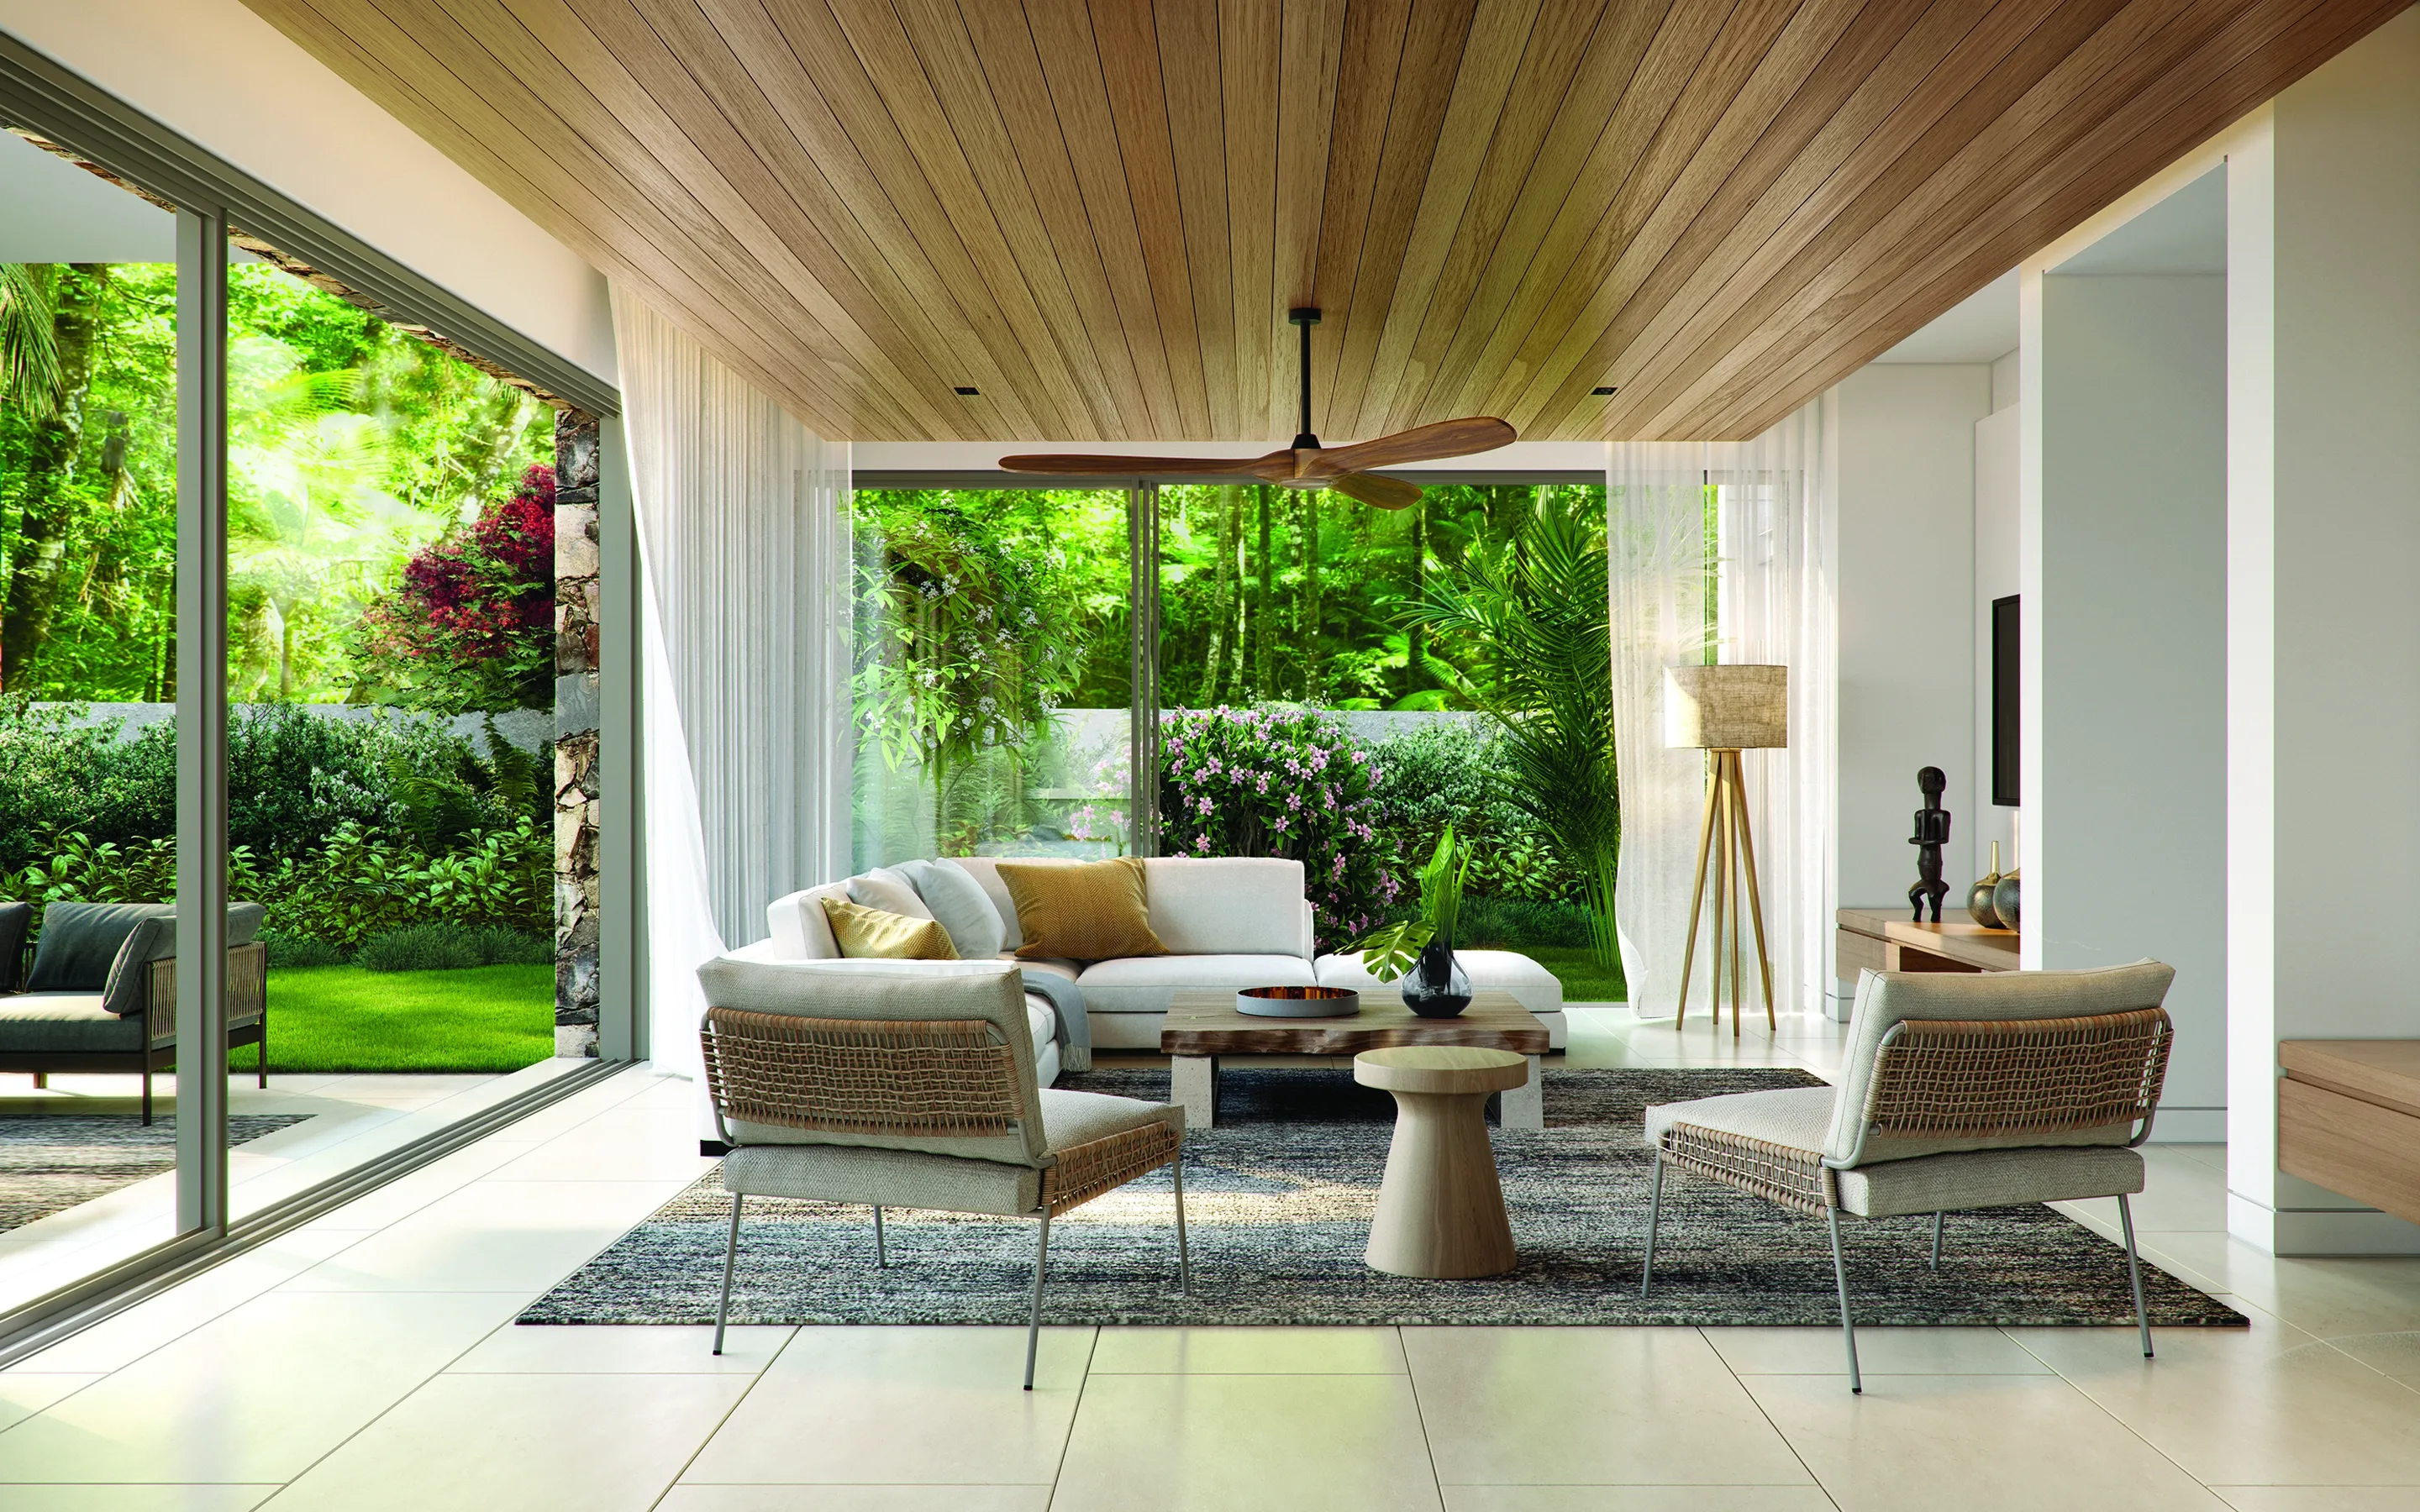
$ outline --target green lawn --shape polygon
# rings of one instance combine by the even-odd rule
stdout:
[[[1619,964],[1608,967],[1599,965],[1588,949],[1526,946],[1516,948],[1553,972],[1561,982],[1565,1002],[1619,1002],[1627,1000],[1627,987]]]
[[[351,965],[274,968],[270,972],[268,1035],[272,1072],[465,1072],[515,1071],[553,1056],[554,972],[550,964],[512,964],[442,971],[376,972]],[[230,1053],[234,1069],[250,1070],[256,1065],[256,1048],[243,1045]]]

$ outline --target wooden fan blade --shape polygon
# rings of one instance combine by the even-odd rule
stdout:
[[[1514,428],[1499,418],[1471,417],[1435,423],[1367,441],[1321,451],[1313,466],[1318,473],[1341,474],[1420,461],[1458,456],[1498,448],[1518,439]]]
[[[1390,510],[1405,508],[1419,501],[1423,490],[1418,486],[1397,479],[1366,472],[1349,472],[1332,480],[1326,485],[1328,488],[1373,507]]]
[[[1274,476],[1284,476],[1292,471],[1292,452],[1279,452],[1272,457],[1218,459],[1079,455],[1021,455],[1001,457],[997,465],[1004,471],[1062,476],[1148,477],[1205,475],[1270,477],[1273,464],[1280,469]]]

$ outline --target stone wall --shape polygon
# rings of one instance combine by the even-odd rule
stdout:
[[[559,1057],[593,1057],[597,1054],[599,884],[597,861],[598,747],[599,550],[597,531],[598,427],[597,419],[576,410],[563,410],[556,417],[557,483],[555,508],[556,669],[555,728],[556,1044]]]

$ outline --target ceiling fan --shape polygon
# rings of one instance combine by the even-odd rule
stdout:
[[[1287,318],[1301,331],[1301,430],[1290,447],[1255,458],[1193,458],[1063,455],[1024,455],[1002,457],[998,465],[1007,471],[1062,476],[1156,477],[1246,477],[1295,489],[1329,488],[1376,508],[1402,509],[1419,501],[1423,490],[1414,484],[1376,474],[1367,470],[1484,452],[1514,441],[1517,432],[1501,418],[1473,417],[1438,422],[1353,445],[1326,448],[1311,429],[1311,329],[1322,316],[1317,308],[1294,308]]]

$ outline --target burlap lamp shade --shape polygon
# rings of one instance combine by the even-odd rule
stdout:
[[[1781,665],[1729,665],[1677,666],[1666,670],[1664,714],[1666,746],[1676,748],[1739,749],[1781,748],[1787,745],[1787,669]]]

